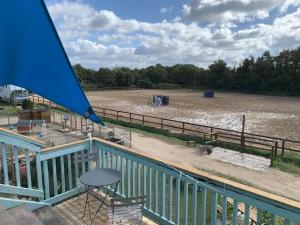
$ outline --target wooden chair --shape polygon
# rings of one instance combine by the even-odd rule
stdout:
[[[110,200],[111,202],[111,207],[108,208],[109,222],[109,224],[116,225],[128,224],[132,225],[141,224],[142,222],[142,216],[143,218],[142,212],[143,206],[146,200],[146,196],[135,196],[137,197],[125,198],[115,198]]]

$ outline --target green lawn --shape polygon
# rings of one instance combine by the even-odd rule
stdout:
[[[4,108],[0,110],[0,116],[7,116],[8,114],[11,115],[16,115],[17,113],[17,107],[15,107],[12,105],[8,103],[4,102],[1,102],[0,100],[0,108]]]

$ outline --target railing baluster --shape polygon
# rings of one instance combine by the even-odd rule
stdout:
[[[140,173],[141,169],[141,166],[139,162],[138,161],[137,168],[137,187],[138,191],[137,189],[138,193],[138,196],[142,195],[141,194],[141,171]]]
[[[77,183],[79,176],[78,161],[74,160],[75,174],[75,184],[77,188]],[[76,151],[74,154],[74,159],[78,159],[78,154]]]
[[[276,217],[274,214],[271,214],[271,219],[270,223],[271,225],[275,225],[275,221]]]
[[[147,193],[146,184],[147,180],[146,175],[147,169],[145,165],[143,165],[143,195],[145,195],[146,197]],[[146,203],[143,205],[146,206]]]
[[[98,166],[99,168],[103,168],[103,165],[101,160],[102,158],[102,151],[99,147],[98,150]]]
[[[86,164],[85,166],[86,163],[84,159],[85,152],[84,151],[83,149],[81,152],[82,163],[81,161],[82,171],[81,175],[86,172]]]
[[[184,183],[184,225],[187,225],[188,223],[188,186],[189,184],[186,180]],[[214,224],[216,223],[211,223]]]
[[[173,190],[173,177],[171,176],[169,176],[168,183],[168,196],[169,194],[168,203],[168,217],[171,222],[172,220],[172,212],[173,208],[172,206]]]
[[[73,187],[72,176],[71,159],[71,154],[69,154],[67,155],[68,167],[68,175],[69,189],[70,191]]]
[[[56,158],[52,158],[52,166],[53,182],[54,194],[55,196],[58,195],[57,182],[57,177],[56,162]]]
[[[207,194],[207,190],[205,187],[203,190],[202,188],[201,197],[201,225],[205,225],[206,223],[206,204]]]
[[[176,181],[176,203],[175,201],[176,205],[176,224],[179,225],[180,221],[180,178],[177,178]]]
[[[30,164],[31,166],[29,154],[29,150],[25,149],[25,156],[26,170],[27,180],[27,184],[28,188],[32,188],[32,184],[31,171]]]
[[[222,202],[222,225],[227,225],[227,196],[223,195]]]
[[[211,193],[211,224],[216,224],[217,218],[217,193],[213,191]]]
[[[116,155],[116,170],[120,171],[119,164],[119,157],[120,156]],[[120,185],[118,185],[117,190],[118,193],[120,193]]]
[[[238,201],[234,199],[233,204],[233,210],[232,223],[233,225],[237,225],[238,213],[238,207],[239,203]]]
[[[106,168],[105,165],[105,152],[106,151],[102,150],[102,168]]]
[[[17,187],[18,185],[19,187],[21,186],[20,173],[19,161],[18,154],[18,148],[15,146],[13,146],[14,161],[15,165],[15,175]]]
[[[133,160],[132,162],[132,195],[133,197],[136,196],[135,179],[136,181],[135,172],[135,164],[136,164]]]
[[[122,187],[121,192],[122,190],[122,195],[126,194],[125,193],[125,184],[124,180],[125,182],[124,169],[124,160],[122,156],[121,159],[121,172],[122,180],[121,178],[122,182]]]
[[[62,192],[63,194],[66,190],[65,179],[64,162],[64,156],[60,156],[60,160],[61,176]]]
[[[43,167],[44,179],[45,193],[45,197],[46,199],[50,198],[49,182],[48,166],[48,161],[46,160],[44,161],[43,162]]]
[[[128,159],[126,159],[126,170],[127,184],[127,188],[126,193],[127,191],[127,197],[128,197],[132,196],[130,194],[130,182],[131,184],[130,179],[130,160]]]
[[[160,193],[161,194],[160,198],[161,196],[160,205],[161,203],[160,208],[160,214],[164,219],[165,215],[165,179],[166,181],[165,176],[166,176],[164,172],[161,172],[161,188]]]
[[[159,174],[158,170],[155,170],[155,212],[158,213],[158,172]]]
[[[197,224],[197,193],[198,195],[197,189],[198,185],[197,187],[197,183],[194,183],[193,188],[192,207],[193,205],[192,212],[192,224],[195,225]]]
[[[43,190],[42,175],[41,163],[40,156],[40,152],[36,152],[35,155],[36,153],[36,172],[37,178],[38,188],[39,190]],[[38,199],[41,201],[42,201],[43,198]]]
[[[148,174],[149,179],[148,188],[148,209],[151,210],[152,210],[152,168],[149,167],[148,171],[149,175]]]
[[[4,182],[7,186],[9,183],[8,170],[7,159],[7,155],[6,146],[7,148],[6,144],[2,143],[1,142],[2,158],[2,165],[4,176]]]
[[[247,204],[245,204],[245,210],[244,221],[244,225],[249,225],[249,221],[250,211],[250,206]]]
[[[284,225],[291,225],[291,221],[287,219],[284,220]]]

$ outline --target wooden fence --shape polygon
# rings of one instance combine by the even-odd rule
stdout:
[[[237,144],[248,147],[252,147],[271,152],[271,157],[276,157],[279,153],[283,156],[286,150],[300,153],[300,141],[277,137],[232,130],[216,127],[192,123],[147,115],[116,110],[93,106],[94,111],[100,116],[105,119],[106,118],[114,119],[134,124],[139,124],[156,128],[166,129],[172,132],[204,137],[204,140],[209,140],[232,144]],[[59,107],[57,104],[50,101],[39,96],[31,96],[29,97],[34,103],[47,104],[54,108]]]

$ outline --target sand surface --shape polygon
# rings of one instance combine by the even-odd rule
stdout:
[[[298,140],[300,139],[300,97],[281,97],[231,93],[224,93],[216,92],[216,98],[204,98],[201,91],[183,90],[127,90],[125,91],[92,91],[86,93],[92,105],[102,107],[157,116],[206,125],[228,128],[228,123],[233,120],[240,117],[244,114],[246,115],[246,131],[256,133],[288,138]],[[156,94],[167,95],[170,97],[170,105],[165,107],[154,107],[149,104],[151,97]],[[235,123],[230,129],[241,130],[241,123]]]

